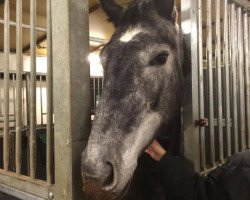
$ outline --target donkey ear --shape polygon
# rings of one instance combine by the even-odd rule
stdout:
[[[124,11],[124,8],[116,3],[114,0],[100,0],[100,3],[104,11],[108,16],[109,17],[109,21],[113,22],[114,25],[117,26],[122,15]]]
[[[174,22],[176,21],[175,0],[154,0],[156,8],[159,14],[160,15],[165,18]]]

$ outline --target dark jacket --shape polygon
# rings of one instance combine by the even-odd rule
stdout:
[[[178,200],[250,200],[250,150],[242,153],[238,153],[230,157],[226,163],[222,166],[217,168],[213,171],[205,178],[201,177],[178,157],[171,156],[170,154],[167,154],[158,162],[159,172],[166,191],[169,191],[169,199]]]

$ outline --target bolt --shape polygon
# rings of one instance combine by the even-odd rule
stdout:
[[[205,119],[200,119],[195,122],[196,126],[202,127],[206,127],[204,126],[208,125]]]
[[[49,199],[52,200],[54,199],[54,195],[51,191],[49,194]]]

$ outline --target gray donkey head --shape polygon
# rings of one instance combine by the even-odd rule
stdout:
[[[155,137],[155,133],[162,123],[170,122],[179,112],[181,106],[182,92],[184,52],[183,49],[183,37],[181,31],[176,23],[176,13],[174,7],[174,0],[141,0],[133,1],[126,10],[112,0],[103,0],[101,3],[102,7],[116,27],[116,30],[111,39],[100,54],[101,61],[104,68],[104,87],[101,100],[97,109],[95,118],[87,146],[82,155],[82,174],[84,179],[90,179],[96,182],[103,190],[118,194],[127,186],[132,177],[137,165],[137,160],[141,153],[145,150]]]

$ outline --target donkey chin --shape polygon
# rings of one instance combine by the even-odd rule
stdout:
[[[88,167],[91,166],[92,161],[89,161],[88,158],[84,160],[84,164],[82,164],[82,172],[84,186],[83,189],[88,198],[97,200],[99,199],[104,200],[117,199],[121,199],[125,195],[129,188],[129,186],[133,176],[133,174],[137,166],[137,158],[132,158],[127,157],[119,161],[114,159],[111,161],[106,163],[101,166],[97,164],[95,167],[90,167],[95,170],[90,172]],[[133,160],[129,163],[123,163],[130,159]],[[95,175],[92,174],[95,173]]]
[[[98,134],[95,130],[97,129],[92,130],[86,150],[82,153],[82,171],[84,186],[84,190],[88,195],[90,199],[121,199],[122,196],[126,194],[133,176],[135,170],[137,166],[137,160],[154,138],[154,134],[161,122],[161,118],[159,114],[155,112],[151,112],[146,114],[140,122],[137,128],[133,128],[131,133],[125,134]]]

